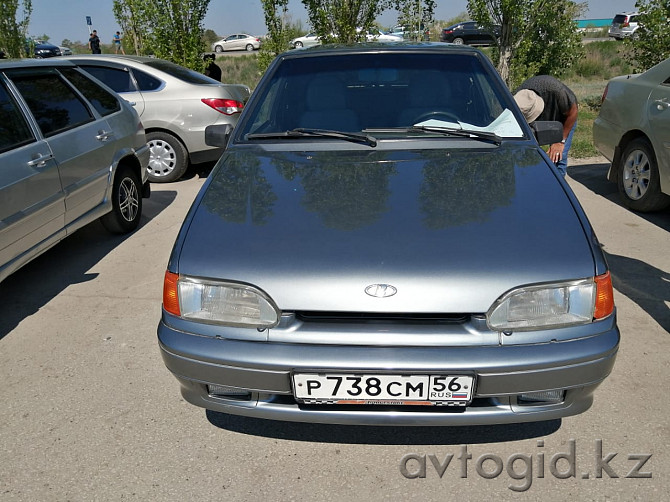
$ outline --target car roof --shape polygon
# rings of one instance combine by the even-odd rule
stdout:
[[[94,55],[90,54],[76,54],[78,55],[67,56],[67,59],[73,61],[86,59],[88,60],[111,61],[123,62],[126,61],[131,61],[144,64],[153,61],[157,61],[161,59],[149,56],[122,55],[112,54],[98,54]]]
[[[73,67],[77,65],[65,59],[57,58],[39,59],[26,58],[22,59],[4,59],[0,60],[0,68],[4,69],[13,68],[49,67]]]
[[[465,45],[457,45],[440,42],[424,42],[400,41],[396,42],[365,42],[353,44],[325,44],[298,50],[290,50],[281,54],[284,58],[309,57],[320,55],[351,54],[376,52],[377,53],[405,53],[409,52],[436,53],[454,52],[467,53],[474,55],[480,55],[481,51],[476,48]]]

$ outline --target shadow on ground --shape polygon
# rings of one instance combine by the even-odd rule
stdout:
[[[21,321],[39,310],[70,285],[84,283],[95,279],[97,274],[88,272],[92,267],[114,249],[134,234],[118,235],[109,233],[98,220],[78,230],[52,248],[11,275],[0,283],[0,303],[1,307],[0,324],[0,340],[13,330]],[[174,201],[177,195],[177,191],[153,191],[149,199],[144,199],[140,229],[159,214]]]
[[[599,162],[579,165],[570,165],[568,172],[570,177],[581,184],[592,192],[605,198],[613,203],[623,207],[618,191],[617,184],[607,180],[607,174],[609,167],[608,163]],[[670,232],[670,208],[665,210],[653,213],[635,213],[636,215],[665,230]]]
[[[666,332],[670,333],[670,284],[670,273],[659,269],[639,260],[623,256],[616,255],[605,252],[612,275],[613,285],[615,289],[626,296],[637,304],[663,328]]]
[[[561,419],[548,421],[506,425],[447,427],[386,427],[318,424],[276,421],[232,415],[206,410],[206,417],[212,425],[233,432],[249,435],[293,441],[351,444],[400,445],[451,445],[491,443],[517,441],[547,436],[557,431],[562,423]]]

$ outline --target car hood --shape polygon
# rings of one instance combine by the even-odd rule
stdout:
[[[258,147],[234,147],[224,154],[186,219],[171,261],[171,269],[186,275],[243,282],[261,288],[284,310],[451,313],[484,313],[504,292],[521,285],[594,276],[594,262],[586,231],[562,184],[546,164],[537,147],[502,146],[494,149],[471,150],[389,150],[274,152]],[[398,293],[386,298],[369,297],[365,288],[376,284],[391,285]]]

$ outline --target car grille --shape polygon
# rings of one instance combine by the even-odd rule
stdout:
[[[299,311],[295,313],[296,318],[304,322],[330,322],[337,323],[386,322],[394,322],[424,324],[459,324],[467,322],[471,319],[469,314],[424,313],[420,314],[414,313],[377,313],[343,312],[307,311]]]

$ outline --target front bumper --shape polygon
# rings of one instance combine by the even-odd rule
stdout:
[[[599,323],[603,329],[596,335],[574,340],[524,345],[494,346],[424,347],[353,346],[256,342],[191,335],[172,328],[162,320],[158,328],[159,345],[165,364],[180,382],[183,397],[192,404],[216,411],[259,418],[305,422],[362,425],[478,425],[550,420],[583,413],[591,406],[595,389],[611,372],[618,348],[619,333],[614,316]],[[318,370],[340,372],[429,372],[474,371],[477,380],[474,399],[467,408],[413,407],[310,405],[299,404],[293,398],[290,373],[295,370]],[[565,389],[565,398],[561,403],[522,405],[517,400],[518,394]],[[209,394],[207,383],[250,390],[249,399],[224,398]]]

